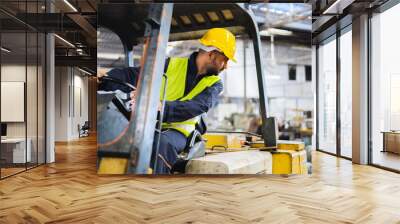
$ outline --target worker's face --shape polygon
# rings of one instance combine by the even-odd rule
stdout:
[[[228,60],[229,60],[224,54],[217,51],[213,51],[209,52],[209,61],[207,65],[206,66],[206,72],[209,74],[218,74],[225,69],[226,69]]]

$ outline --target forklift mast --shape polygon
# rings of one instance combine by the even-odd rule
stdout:
[[[137,87],[136,109],[132,114],[127,128],[117,135],[115,139],[98,143],[98,154],[107,157],[122,157],[128,160],[125,169],[125,173],[140,174],[146,174],[149,168],[154,135],[157,121],[157,109],[166,55],[166,48],[168,41],[199,39],[208,29],[216,27],[223,27],[228,29],[236,35],[247,34],[253,42],[259,92],[260,108],[260,115],[262,119],[264,143],[266,147],[276,147],[277,131],[275,119],[267,117],[267,98],[265,89],[265,78],[261,50],[261,43],[257,23],[253,18],[252,12],[235,3],[213,4],[197,4],[194,8],[192,4],[180,3],[174,4],[170,3],[148,4],[122,3],[118,1],[108,0],[98,6],[98,24],[107,28],[116,33],[121,38],[128,59],[133,46],[140,43],[144,43],[144,48],[141,60],[141,69]],[[216,17],[212,18],[208,16],[207,12],[214,12]],[[108,121],[111,126],[106,128],[112,131],[114,122]],[[199,14],[204,19],[199,21]],[[102,135],[100,128],[97,135]]]

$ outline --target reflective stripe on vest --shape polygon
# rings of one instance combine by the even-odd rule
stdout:
[[[211,86],[220,80],[220,77],[215,75],[207,76],[201,79],[193,89],[185,96],[184,95],[186,81],[186,77],[189,58],[170,58],[166,74],[168,78],[167,81],[166,98],[165,96],[166,101],[172,101],[177,100],[184,101],[192,99],[206,89],[206,88]],[[169,128],[177,130],[184,134],[187,138],[195,129],[195,125],[200,119],[200,115],[193,118],[182,122],[163,123],[161,128]],[[163,92],[165,84],[165,79],[163,79],[162,86],[160,93],[160,100],[162,100]]]

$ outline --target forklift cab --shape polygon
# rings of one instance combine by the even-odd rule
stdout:
[[[229,3],[219,4],[196,4],[178,3],[148,4],[122,3],[125,1],[109,0],[98,5],[98,26],[106,28],[116,34],[121,41],[125,52],[125,65],[130,66],[133,60],[132,51],[134,46],[143,43],[143,52],[140,65],[141,69],[137,87],[136,109],[127,120],[117,116],[109,116],[105,114],[109,103],[115,95],[110,96],[105,93],[98,93],[98,161],[99,173],[125,173],[144,174],[148,173],[153,143],[154,133],[157,129],[157,107],[165,63],[166,55],[166,49],[168,41],[196,40],[200,38],[209,28],[222,27],[228,29],[235,35],[248,35],[253,43],[260,103],[260,114],[262,119],[263,139],[266,147],[277,147],[277,134],[275,120],[267,117],[267,102],[265,88],[265,77],[261,58],[260,39],[257,25],[250,10],[246,9],[244,4]],[[189,150],[186,159],[201,155],[201,151]],[[199,142],[194,141],[192,146]]]

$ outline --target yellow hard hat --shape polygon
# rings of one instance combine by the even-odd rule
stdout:
[[[227,57],[231,60],[235,62],[237,61],[234,57],[236,49],[236,44],[235,37],[229,30],[222,28],[211,28],[213,29],[208,30],[201,39],[199,39],[200,43],[206,46],[211,46],[215,47],[221,51]]]

